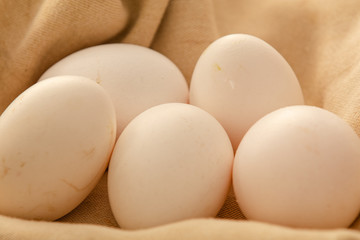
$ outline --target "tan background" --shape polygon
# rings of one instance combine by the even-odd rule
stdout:
[[[307,104],[319,106],[334,112],[346,120],[360,136],[359,109],[360,105],[360,0],[340,0],[198,0],[106,0],[26,0],[20,1],[0,0],[0,114],[15,97],[34,83],[45,70],[60,59],[71,53],[86,47],[109,42],[124,42],[138,44],[157,50],[171,59],[181,70],[189,83],[196,62],[202,51],[213,41],[221,36],[232,33],[248,33],[264,39],[279,51],[292,66],[300,82]],[[232,192],[230,192],[227,201],[216,219],[196,219],[145,230],[128,232],[120,229],[116,224],[108,204],[105,175],[96,188],[79,207],[55,223],[29,221],[0,216],[0,239],[191,239],[360,239],[360,223],[356,222],[348,229],[341,229],[321,231],[315,230],[294,229],[243,220],[243,216],[237,206]],[[59,222],[71,222],[66,224]]]

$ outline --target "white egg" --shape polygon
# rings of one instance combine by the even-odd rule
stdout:
[[[0,214],[30,219],[54,220],[61,217],[71,211],[89,194],[105,171],[115,142],[116,128],[115,110],[110,99],[102,87],[90,80],[83,77],[63,76],[54,78],[35,84],[20,95],[12,102],[2,115],[0,119]]]
[[[302,104],[304,103],[301,89],[297,79],[292,69],[283,57],[272,47],[261,39],[245,34],[234,34],[220,38],[214,42],[203,52],[196,65],[193,74],[190,87],[190,103],[202,108],[210,113],[223,125],[229,136],[232,142],[235,151],[243,136],[250,126],[257,120],[266,114],[283,106]]]
[[[234,155],[229,138],[221,125],[209,114],[194,106],[178,103],[170,103],[154,107],[138,115],[125,129],[118,139],[109,165],[108,186],[110,204],[114,215],[121,228],[134,229],[151,227],[191,218],[204,217],[214,217],[220,209],[226,198],[231,181],[232,166]]]
[[[233,172],[233,185],[238,203],[245,216],[249,219],[302,228],[344,228],[349,226],[358,215],[360,208],[360,140],[351,127],[336,115],[320,108],[308,106],[292,106],[277,110],[267,115],[254,124],[243,138],[236,153]]]
[[[41,76],[40,80],[59,75],[78,75],[87,77],[99,83],[109,94],[114,104],[117,117],[117,136],[121,133],[124,128],[136,115],[153,106],[164,103],[173,102],[188,103],[188,87],[185,79],[176,65],[163,55],[151,49],[131,44],[105,44],[84,49],[69,55],[52,66]]]

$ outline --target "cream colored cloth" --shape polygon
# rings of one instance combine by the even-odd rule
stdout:
[[[319,106],[334,112],[344,119],[360,134],[360,5],[359,0],[315,0],[311,1],[295,0],[196,0],[106,0],[30,0],[22,1],[0,0],[0,114],[17,95],[36,82],[40,75],[50,66],[67,55],[83,48],[109,42],[124,42],[138,44],[157,50],[171,59],[180,68],[189,83],[196,62],[203,50],[213,41],[223,35],[234,33],[245,33],[254,35],[266,41],[278,50],[293,68],[300,82],[307,104]],[[233,192],[230,192],[225,204],[216,219],[193,219],[146,230],[134,231],[124,231],[117,226],[108,203],[105,174],[97,186],[85,201],[69,214],[53,223],[22,220],[0,215],[0,239],[257,239],[360,239],[360,222],[355,222],[350,229],[320,230],[295,229],[244,220],[235,200]]]

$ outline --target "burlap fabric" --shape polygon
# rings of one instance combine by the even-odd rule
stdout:
[[[132,43],[148,47],[160,52],[170,58],[180,69],[189,83],[196,62],[203,50],[213,41],[223,35],[234,33],[247,33],[262,38],[278,50],[286,59],[293,68],[300,82],[307,104],[321,107],[334,112],[344,119],[360,134],[360,0],[314,0],[310,1],[296,0],[272,0],[268,1],[254,0],[108,0],[26,0],[20,1],[0,0],[0,114],[15,97],[34,83],[45,70],[57,61],[71,53],[89,46],[112,42],[121,42]],[[194,219],[145,230],[125,231],[118,227],[111,213],[108,201],[105,175],[87,199],[72,212],[55,222],[29,221],[0,216],[0,239],[204,239],[360,239],[360,226],[357,221],[348,229],[321,230],[296,229],[245,220],[236,204],[233,192],[229,193],[228,199],[216,219]]]

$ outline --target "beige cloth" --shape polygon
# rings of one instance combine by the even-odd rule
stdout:
[[[17,95],[36,82],[40,75],[50,66],[65,56],[82,48],[109,42],[124,42],[138,44],[157,50],[171,59],[181,70],[189,83],[196,62],[203,50],[213,41],[221,36],[232,33],[247,33],[262,38],[276,48],[287,60],[293,68],[299,79],[307,104],[319,106],[334,112],[343,118],[360,134],[360,0],[315,0],[311,1],[297,0],[273,0],[269,1],[255,0],[107,0],[28,0],[22,1],[0,0],[0,114]],[[360,239],[360,222],[355,222],[350,229],[320,230],[295,229],[244,220],[231,191],[217,219],[197,219],[185,221],[146,230],[132,231],[124,231],[117,226],[108,204],[105,174],[101,181],[87,199],[72,212],[53,223],[22,220],[0,215],[0,239],[256,239]]]

